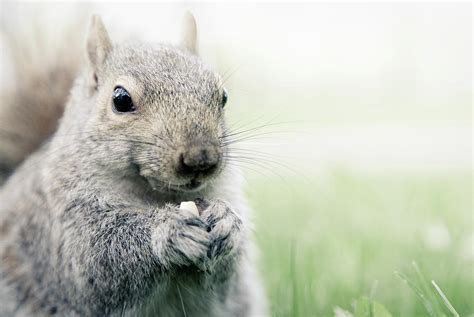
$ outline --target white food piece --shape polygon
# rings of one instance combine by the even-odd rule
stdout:
[[[180,207],[178,208],[183,209],[190,211],[197,216],[199,216],[199,212],[197,207],[195,203],[192,201],[184,201],[186,202],[181,202]]]

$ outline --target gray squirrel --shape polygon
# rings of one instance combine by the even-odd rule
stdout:
[[[267,316],[266,301],[255,263],[256,249],[252,241],[248,207],[243,196],[239,171],[225,164],[229,152],[224,112],[227,95],[219,76],[197,56],[196,25],[192,15],[187,15],[183,46],[137,43],[114,45],[98,15],[92,17],[87,38],[87,63],[75,80],[68,100],[60,120],[49,125],[44,142],[35,141],[6,165],[8,150],[0,147],[0,167],[3,162],[4,183],[0,189],[0,316],[260,316]],[[200,210],[198,215],[178,207],[181,201],[194,201]],[[53,97],[61,101],[68,92],[61,92]]]

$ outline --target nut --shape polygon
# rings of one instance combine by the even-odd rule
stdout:
[[[181,202],[179,209],[184,209],[192,212],[195,216],[199,216],[199,212],[197,207],[195,203],[192,201],[184,201],[186,202]]]

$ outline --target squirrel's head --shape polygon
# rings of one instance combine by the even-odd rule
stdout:
[[[89,138],[98,143],[95,151],[102,151],[101,163],[119,171],[128,172],[132,171],[145,178],[155,190],[190,191],[199,189],[221,172],[226,149],[223,137],[225,127],[223,118],[227,95],[220,76],[205,65],[197,55],[197,39],[195,18],[188,14],[185,20],[185,32],[182,46],[154,45],[139,43],[123,45],[113,45],[99,17],[93,15],[87,42],[87,53],[90,66],[85,79],[92,109],[88,111],[91,119],[84,123]]]

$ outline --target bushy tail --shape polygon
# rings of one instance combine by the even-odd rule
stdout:
[[[0,48],[5,54],[0,61],[2,72],[0,90],[0,185],[17,166],[43,143],[55,130],[62,113],[83,55],[83,36],[87,19],[84,7],[56,3],[52,5],[20,3],[2,3],[1,36]]]

